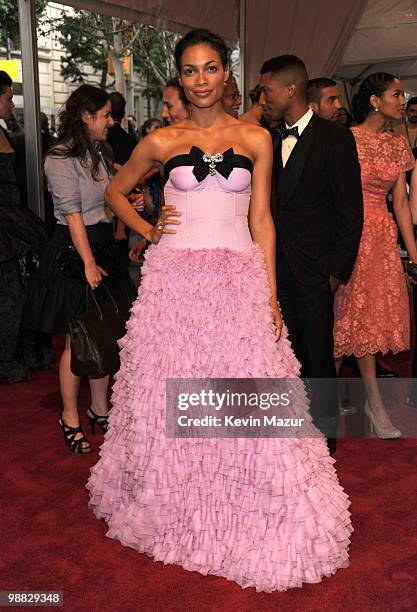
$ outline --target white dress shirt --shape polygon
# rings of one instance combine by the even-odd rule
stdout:
[[[297,138],[290,136],[282,140],[282,151],[281,149],[283,168],[285,166],[297,142]],[[313,116],[313,112],[310,107],[307,112],[292,126],[285,124],[286,128],[290,128],[297,127],[299,138]]]

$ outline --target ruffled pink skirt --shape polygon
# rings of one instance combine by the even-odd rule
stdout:
[[[269,302],[270,294],[262,251],[256,245],[242,252],[225,249],[182,250],[153,245],[147,252],[140,294],[133,307],[126,334],[121,343],[121,367],[114,385],[109,429],[87,486],[90,491],[90,506],[96,516],[109,522],[108,536],[165,563],[175,563],[190,571],[218,575],[259,591],[274,591],[316,582],[348,565],[348,547],[352,528],[348,511],[349,501],[339,483],[325,443],[321,438],[179,439],[165,437],[165,378],[296,377],[300,370],[284,331],[280,341],[276,343]]]

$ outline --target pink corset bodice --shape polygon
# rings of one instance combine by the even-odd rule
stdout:
[[[209,248],[224,247],[236,250],[242,250],[253,244],[248,225],[248,212],[251,193],[251,176],[252,162],[245,156],[235,155],[232,149],[215,156],[209,156],[193,146],[189,154],[176,156],[170,159],[165,166],[165,203],[174,205],[181,214],[179,226],[167,226],[176,229],[177,234],[163,234],[159,244],[175,248]]]

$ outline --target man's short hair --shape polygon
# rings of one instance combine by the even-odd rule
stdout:
[[[309,80],[307,86],[307,99],[309,103],[312,102],[319,104],[323,94],[322,90],[329,87],[334,87],[338,84],[332,79],[324,77],[320,77],[313,79]]]
[[[415,96],[409,99],[406,106],[406,110],[408,110],[410,105],[417,105],[417,97]]]
[[[187,106],[189,103],[188,99],[186,98],[184,90],[180,83],[179,77],[173,77],[175,78],[171,78],[165,85],[165,88],[173,88],[177,90],[179,99],[180,99],[183,104],[183,105]]]
[[[252,104],[258,104],[261,94],[261,89],[259,84],[257,84],[254,88],[249,91],[249,97],[251,101]]]
[[[297,85],[300,92],[305,96],[308,79],[308,76],[305,64],[300,58],[294,55],[286,54],[284,55],[276,56],[264,62],[260,71],[261,74],[270,73],[275,77],[283,73],[287,73],[294,81]]]
[[[125,113],[126,101],[122,94],[118,92],[112,92],[109,97],[110,97],[111,107],[111,115],[114,120],[120,122],[123,120]]]

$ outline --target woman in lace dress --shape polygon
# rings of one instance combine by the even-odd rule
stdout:
[[[375,353],[399,352],[410,348],[409,309],[406,282],[397,244],[397,227],[386,205],[386,195],[392,189],[395,216],[411,260],[417,263],[417,251],[414,239],[411,215],[406,189],[405,173],[414,167],[414,159],[409,146],[405,138],[388,131],[389,122],[400,119],[405,103],[401,82],[391,74],[377,73],[367,77],[362,83],[354,99],[354,110],[359,125],[351,129],[356,141],[360,163],[364,203],[364,223],[360,246],[353,273],[348,283],[339,287],[335,297],[335,324],[334,329],[335,355],[339,369],[343,355],[354,355],[357,359],[368,397],[365,410],[380,438],[398,438],[402,433],[393,426],[387,414],[377,385],[375,365]]]

